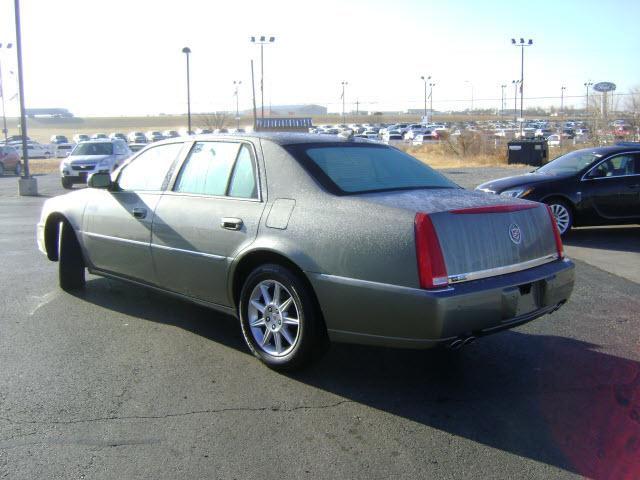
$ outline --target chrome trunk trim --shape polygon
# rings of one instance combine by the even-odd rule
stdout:
[[[448,278],[450,284],[458,283],[486,278],[501,275],[512,273],[532,268],[557,260],[557,254],[551,254],[546,256],[531,260],[515,264],[499,267],[473,272],[451,275]]]

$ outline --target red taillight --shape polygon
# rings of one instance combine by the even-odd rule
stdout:
[[[560,259],[564,258],[563,246],[559,229],[555,218],[551,209],[549,205],[545,205],[550,218],[554,234],[556,246],[558,257]]]
[[[448,286],[448,277],[440,243],[431,219],[428,214],[422,213],[417,213],[415,217],[415,237],[420,287],[426,289],[440,288]]]

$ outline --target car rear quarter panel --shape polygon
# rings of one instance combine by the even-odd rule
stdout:
[[[269,200],[261,224],[259,236],[253,248],[269,247],[282,253],[296,263],[304,271],[413,287],[418,287],[418,278],[414,238],[414,214],[407,211],[386,206],[372,208],[355,198],[347,196],[339,197],[325,192],[295,160],[281,147],[270,142],[263,142]],[[295,203],[285,229],[269,227],[273,204],[279,199],[294,199]]]

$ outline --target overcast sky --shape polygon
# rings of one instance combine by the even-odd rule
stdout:
[[[240,109],[250,108],[250,59],[255,60],[256,88],[259,96],[259,48],[249,42],[250,35],[275,35],[275,43],[265,47],[265,104],[318,103],[334,111],[341,110],[341,81],[347,81],[346,98],[348,110],[357,99],[364,110],[422,108],[424,88],[420,75],[432,75],[434,83],[434,109],[469,108],[473,87],[474,107],[499,107],[502,84],[509,84],[507,108],[514,104],[511,81],[520,77],[520,49],[510,45],[511,37],[534,39],[534,46],[525,48],[525,97],[560,97],[561,86],[565,86],[566,103],[583,107],[586,80],[616,82],[620,94],[640,84],[640,28],[640,1],[538,0],[534,2],[429,0],[285,1],[253,0],[233,1],[201,0],[162,1],[132,0],[21,0],[26,104],[30,107],[63,107],[79,115],[116,115],[178,113],[186,111],[185,45],[191,48],[192,103],[194,112],[235,109],[233,80],[241,80]],[[14,41],[13,0],[0,0],[0,54],[6,100],[16,93],[16,51],[4,49],[6,42]],[[546,106],[559,103],[559,99],[542,99],[526,103]],[[9,114],[16,113],[17,101],[6,102]]]

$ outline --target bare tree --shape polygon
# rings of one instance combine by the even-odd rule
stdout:
[[[201,126],[201,128],[213,130],[218,129],[224,128],[226,122],[229,116],[228,112],[211,112],[213,113],[203,114],[198,117],[198,122]]]

